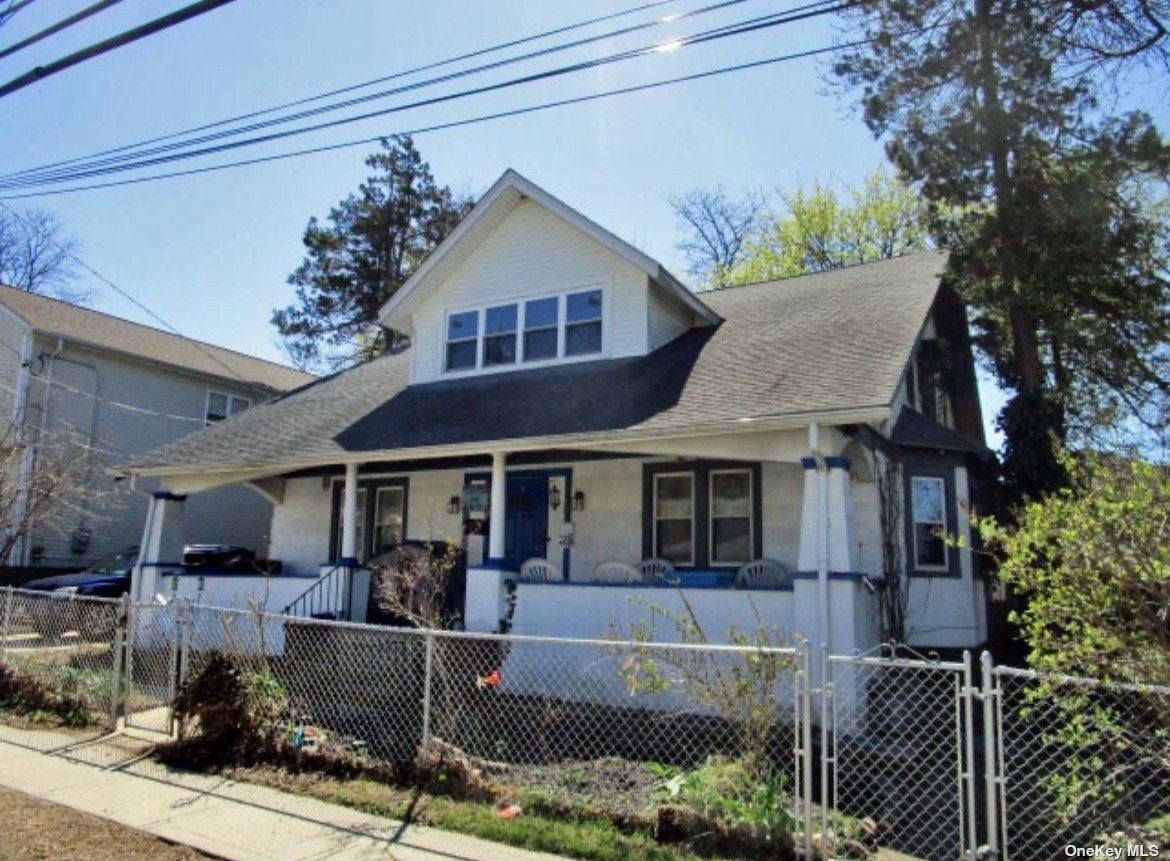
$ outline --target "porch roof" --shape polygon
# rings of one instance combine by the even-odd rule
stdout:
[[[945,255],[926,253],[809,276],[707,292],[703,300],[725,319],[719,326],[694,329],[647,356],[586,362],[409,386],[409,351],[386,356],[322,380],[142,456],[121,471],[142,474],[181,474],[207,470],[250,470],[376,459],[376,454],[483,443],[484,449],[506,448],[509,440],[575,441],[590,435],[684,434],[705,429],[746,427],[752,421],[831,421],[834,414],[851,423],[850,414],[888,410],[914,344],[938,292]]]

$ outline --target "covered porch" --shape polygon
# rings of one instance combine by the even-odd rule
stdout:
[[[749,635],[761,627],[780,640],[798,635],[842,653],[875,645],[880,635],[872,591],[881,571],[877,499],[868,452],[835,427],[814,423],[799,427],[767,428],[650,439],[575,440],[571,448],[537,441],[489,450],[403,451],[314,467],[229,475],[176,476],[165,479],[168,496],[157,500],[148,522],[145,561],[163,560],[174,537],[167,531],[185,495],[233,481],[246,484],[275,503],[268,555],[282,561],[285,575],[267,582],[267,610],[366,621],[370,590],[370,562],[406,541],[457,545],[466,577],[460,600],[462,625],[469,631],[591,638],[630,633],[634,626],[651,626],[657,639],[678,639],[666,618],[690,613],[711,641],[724,641],[731,629]],[[136,594],[190,592],[165,570],[145,565]],[[652,559],[666,561],[670,569],[622,583],[611,570]],[[745,564],[769,559],[781,575],[746,582],[739,573]],[[290,577],[298,581],[296,590],[284,589]]]

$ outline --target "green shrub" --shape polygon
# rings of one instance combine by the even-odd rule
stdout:
[[[49,723],[73,727],[91,726],[100,722],[92,694],[81,682],[81,673],[71,668],[65,668],[67,672],[52,682],[0,662],[0,707],[22,717],[38,723]]]

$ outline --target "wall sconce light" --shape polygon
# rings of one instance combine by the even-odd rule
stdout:
[[[585,507],[585,495],[583,491],[577,490],[573,495],[573,511],[582,511]]]
[[[462,508],[462,498],[458,495],[454,495],[450,497],[447,508],[449,514],[459,514]]]
[[[550,507],[553,511],[557,511],[560,507],[562,503],[562,497],[561,492],[558,486],[554,484],[551,488],[549,494],[549,503]]]

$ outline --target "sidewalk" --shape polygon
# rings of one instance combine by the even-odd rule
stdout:
[[[105,770],[0,741],[0,785],[123,824],[142,831],[232,861],[310,861],[314,859],[392,859],[396,861],[562,861],[554,856],[508,847],[475,838],[420,826],[410,826],[322,802],[212,776],[175,772],[146,759],[119,770]]]

